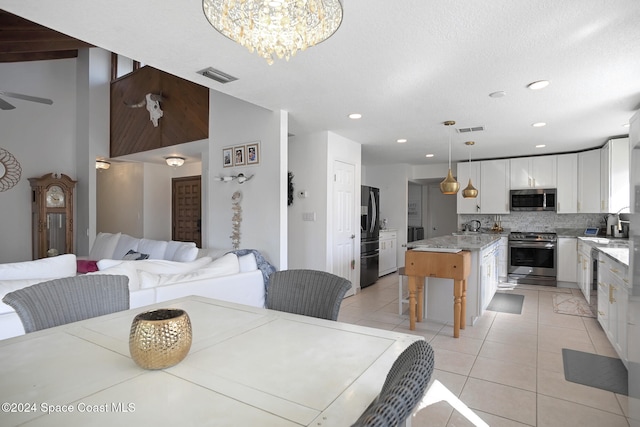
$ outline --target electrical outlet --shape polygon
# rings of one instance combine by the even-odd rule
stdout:
[[[316,221],[316,213],[314,212],[305,212],[301,215],[303,216],[303,221]]]

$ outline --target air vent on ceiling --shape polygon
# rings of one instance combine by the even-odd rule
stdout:
[[[200,74],[221,83],[225,84],[239,79],[223,72],[219,70],[210,67],[205,69],[197,72]]]
[[[474,126],[476,127],[458,128],[457,131],[459,133],[463,133],[474,132],[483,131],[485,130],[484,126]]]

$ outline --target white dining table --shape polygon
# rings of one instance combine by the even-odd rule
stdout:
[[[201,297],[191,296],[44,330],[0,341],[0,426],[124,426],[135,425],[158,426],[350,426],[378,394],[391,366],[401,352],[413,342],[424,338],[419,336],[252,307]],[[146,370],[137,366],[131,358],[128,345],[130,327],[135,314],[155,308],[180,308],[187,312],[192,322],[193,340],[189,354],[178,365],[162,370]]]

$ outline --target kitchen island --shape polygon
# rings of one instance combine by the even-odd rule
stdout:
[[[445,252],[452,252],[458,250],[469,251],[471,256],[470,272],[467,280],[465,325],[474,325],[477,320],[483,313],[497,290],[498,280],[498,253],[501,234],[483,233],[471,235],[450,235],[415,241],[408,243],[408,249],[416,249],[422,251]],[[426,319],[443,323],[451,323],[454,318],[452,280],[432,277],[425,279],[426,307],[424,315]]]

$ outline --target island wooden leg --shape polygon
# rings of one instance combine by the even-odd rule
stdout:
[[[462,283],[462,291],[461,306],[460,323],[460,327],[461,329],[465,329],[466,323],[466,300],[467,284],[467,280],[463,278]]]
[[[418,277],[414,276],[408,276],[409,305],[409,312],[410,330],[415,330],[416,312],[416,298]]]
[[[454,280],[454,335],[453,333],[454,338],[458,338],[460,333],[460,329],[462,308],[462,281],[458,280]]]

